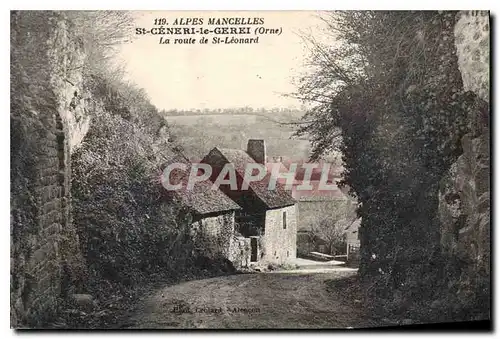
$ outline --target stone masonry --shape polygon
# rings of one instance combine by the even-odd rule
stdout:
[[[55,78],[69,76],[68,62],[61,64],[58,59],[74,60],[73,67],[81,61],[69,32],[63,17],[53,12],[11,12],[11,248],[11,327],[37,326],[50,315],[60,297],[69,292],[75,281],[80,281],[84,266],[78,247],[78,238],[71,223],[70,204],[70,152],[68,124],[60,108],[66,106],[62,87],[57,85]]]
[[[218,256],[229,257],[231,252],[234,230],[234,211],[228,211],[214,216],[205,216],[192,224],[191,231],[196,244],[199,246],[203,254],[214,259]]]
[[[289,259],[296,258],[297,242],[297,206],[295,205],[285,207],[266,211],[265,228],[264,234],[261,239],[262,243],[262,257],[260,261],[265,262],[271,262],[279,264],[283,264]],[[284,228],[284,218],[286,218],[286,228]]]

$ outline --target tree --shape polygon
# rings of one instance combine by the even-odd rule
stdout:
[[[122,45],[133,41],[134,14],[130,11],[101,10],[103,11],[61,11],[61,13],[69,19],[71,23],[71,28],[79,38],[78,42],[81,44],[85,51],[85,57],[83,73],[86,81],[88,82],[95,78],[104,79],[109,82],[122,82],[125,72],[125,67],[117,58],[119,52]]]
[[[311,158],[317,159],[334,150],[342,151],[345,170],[341,184],[348,184],[352,195],[358,199],[359,205],[357,212],[362,219],[360,230],[361,252],[360,273],[363,278],[378,277],[383,288],[400,288],[404,282],[431,270],[426,263],[435,262],[439,247],[439,221],[437,215],[438,182],[461,151],[460,139],[467,132],[466,121],[467,113],[475,100],[473,95],[464,92],[453,41],[453,26],[456,13],[423,11],[415,12],[350,11],[329,13],[323,19],[329,32],[335,39],[335,43],[323,44],[311,39],[310,73],[300,79],[296,97],[314,105],[304,117],[296,135],[309,137],[312,145]]]
[[[345,235],[344,230],[346,226],[345,220],[334,222],[328,219],[322,219],[312,230],[313,239],[317,242],[321,242],[325,244],[327,253],[333,255],[343,253],[342,251],[345,251]]]
[[[106,59],[112,58],[116,55],[119,46],[132,41],[133,35],[133,31],[134,17],[132,11],[124,11],[106,10],[104,11],[63,11],[64,14],[72,21],[74,28],[80,36],[84,45],[87,47],[87,53],[91,54],[96,52]]]
[[[345,253],[345,229],[353,222],[356,217],[354,203],[353,199],[347,199],[341,202],[334,207],[331,207],[321,213],[315,223],[311,224],[311,230],[310,235],[314,242],[318,244],[322,243],[326,245],[329,254]]]

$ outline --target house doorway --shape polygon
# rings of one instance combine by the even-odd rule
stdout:
[[[258,246],[257,237],[252,237],[250,238],[251,252],[251,262],[257,262],[258,254]]]

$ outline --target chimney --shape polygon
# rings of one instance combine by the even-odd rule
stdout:
[[[265,166],[266,158],[266,151],[265,140],[261,139],[249,139],[248,141],[247,148],[247,152],[257,163],[264,164]]]

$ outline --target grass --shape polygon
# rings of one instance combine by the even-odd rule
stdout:
[[[307,158],[309,151],[309,142],[305,140],[290,139],[294,131],[290,126],[282,126],[265,119],[259,116],[245,115],[230,116],[226,115],[203,115],[202,117],[198,116],[177,116],[167,117],[167,121],[170,127],[172,135],[178,138],[178,142],[183,146],[186,152],[189,157],[201,158],[215,146],[226,148],[245,149],[248,138],[261,138],[266,140],[268,155],[273,156],[282,156],[294,159],[303,159]]]

